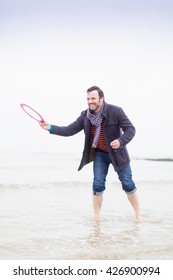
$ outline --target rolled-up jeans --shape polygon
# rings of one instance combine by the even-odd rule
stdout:
[[[108,171],[110,163],[111,165],[111,160],[108,153],[100,151],[96,151],[95,154],[93,166],[94,179],[93,180],[93,194],[96,195],[101,195],[104,191],[106,187],[105,185],[106,183],[106,178]],[[136,191],[136,187],[135,184],[132,179],[132,174],[130,164],[127,164],[125,167],[118,171],[117,170],[118,177],[121,183],[122,187],[123,190],[128,194],[132,193]]]

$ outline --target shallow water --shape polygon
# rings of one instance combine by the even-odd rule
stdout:
[[[147,161],[134,162],[133,164],[138,175],[142,172],[147,175],[142,177],[142,180],[136,180],[140,197],[143,218],[140,224],[136,223],[132,209],[117,180],[113,181],[111,173],[107,183],[107,189],[104,195],[104,200],[100,222],[96,223],[93,219],[91,196],[91,182],[89,176],[74,176],[69,180],[75,160],[70,162],[72,166],[66,166],[67,176],[63,173],[51,176],[56,170],[57,162],[51,163],[54,168],[50,169],[50,162],[48,161],[40,167],[38,162],[40,161],[23,165],[20,161],[16,167],[16,172],[13,168],[13,173],[9,173],[8,177],[2,176],[2,180],[0,184],[0,259],[62,259],[66,260],[71,259],[154,259],[168,260],[173,258],[173,211],[172,198],[173,192],[172,165],[168,165],[164,163],[151,162],[147,165]],[[147,168],[152,171],[163,170],[165,169],[168,175],[164,179],[163,172],[157,176],[162,179],[157,180],[156,176],[149,176]],[[34,173],[34,166],[39,166],[39,171]],[[25,179],[26,170],[31,175]],[[6,167],[8,171],[12,170],[12,166]],[[11,174],[15,174],[13,184]],[[19,170],[22,175],[18,178]],[[48,169],[47,177],[45,173]],[[2,166],[1,171],[4,170]]]

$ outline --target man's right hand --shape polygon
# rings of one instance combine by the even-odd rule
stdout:
[[[50,124],[47,122],[39,122],[39,125],[44,129],[49,131],[50,129]]]

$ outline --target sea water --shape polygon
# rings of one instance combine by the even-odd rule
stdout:
[[[1,153],[0,166],[0,260],[17,259],[46,259],[50,260],[57,259],[69,260],[82,259],[91,260],[118,259],[139,259],[153,259],[166,260],[173,259],[173,161],[158,161],[139,159],[132,159],[131,163],[134,180],[138,189],[142,213],[142,223],[135,222],[134,214],[125,194],[122,190],[116,174],[111,166],[108,174],[100,222],[95,222],[93,218],[92,201],[92,164],[87,165],[82,171],[77,171],[80,159],[79,154],[27,153]]]

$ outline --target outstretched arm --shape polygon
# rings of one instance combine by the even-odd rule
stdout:
[[[47,122],[41,122],[39,123],[42,128],[48,131],[52,134],[55,134],[61,136],[71,136],[81,131],[84,127],[83,122],[83,118],[82,113],[74,122],[66,126],[59,126],[50,124]]]

